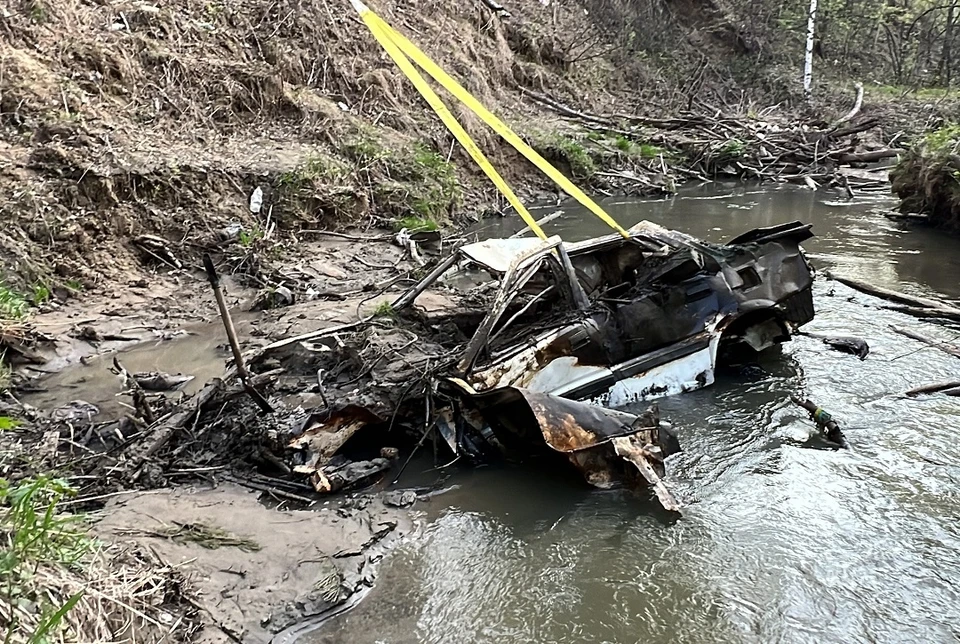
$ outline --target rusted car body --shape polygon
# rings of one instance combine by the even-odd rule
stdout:
[[[789,338],[794,330],[813,318],[812,271],[798,244],[812,236],[809,226],[797,223],[752,231],[720,246],[643,221],[629,231],[630,239],[615,235],[565,245],[565,253],[558,253],[559,238],[492,240],[462,247],[459,251],[468,262],[482,267],[499,278],[499,291],[487,316],[480,324],[458,365],[459,375],[478,392],[511,386],[616,408],[713,384],[717,360],[766,349]],[[563,268],[567,256],[572,272]]]
[[[393,304],[397,313],[436,336],[467,338],[435,349],[449,358],[429,369],[424,402],[413,404],[413,418],[430,432],[434,431],[457,459],[485,460],[495,453],[524,458],[538,453],[564,457],[597,487],[645,482],[669,511],[681,507],[663,483],[665,459],[681,447],[655,407],[636,409],[642,402],[711,385],[717,365],[759,352],[782,342],[813,317],[812,272],[799,244],[812,236],[810,227],[799,222],[751,231],[723,245],[713,244],[643,221],[629,230],[629,237],[614,235],[568,244],[559,239],[495,239],[461,246]],[[391,427],[399,412],[380,402],[375,410],[368,402],[397,389],[374,381],[356,391],[357,404],[314,414],[291,448],[302,451],[299,472],[310,473],[318,490],[330,489],[330,459],[340,446],[363,427]]]

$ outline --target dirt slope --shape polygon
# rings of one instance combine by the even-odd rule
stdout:
[[[121,281],[159,262],[176,263],[152,240],[134,243],[141,234],[161,237],[173,257],[195,266],[200,251],[211,250],[245,272],[256,274],[261,261],[250,261],[250,249],[279,253],[301,231],[350,225],[381,226],[409,217],[444,223],[462,214],[502,208],[500,198],[377,44],[345,0],[117,0],[8,0],[0,6],[0,165],[0,281],[26,293],[36,284],[88,288]],[[611,187],[597,169],[639,167],[658,156],[660,139],[625,140],[615,133],[573,127],[522,90],[530,88],[588,112],[663,115],[668,107],[714,114],[720,108],[747,110],[751,105],[729,71],[756,57],[750,35],[718,0],[687,0],[649,4],[612,0],[517,0],[498,12],[483,0],[370,1],[371,7],[414,41],[558,167],[595,191]],[[450,106],[509,181],[528,199],[554,188],[459,104]],[[251,213],[248,199],[258,186],[264,193],[261,213]]]
[[[345,1],[294,2],[177,0],[163,3],[25,0],[2,12],[0,36],[3,40],[0,160],[0,185],[5,195],[0,213],[6,223],[0,235],[0,254],[6,279],[24,282],[77,279],[91,287],[98,279],[129,270],[134,257],[128,241],[140,234],[160,234],[189,256],[192,247],[236,240],[218,233],[236,221],[255,238],[268,223],[247,210],[247,198],[258,185],[266,192],[264,212],[283,229],[326,228],[363,219],[412,215],[441,219],[482,195],[472,171],[450,147],[450,141],[397,70],[387,61]],[[520,101],[517,82],[535,86],[572,84],[573,79],[561,79],[562,65],[552,70],[550,44],[516,22],[500,21],[482,3],[432,2],[382,7],[385,17],[416,39],[484,101],[523,125],[533,109]],[[490,150],[491,136],[466,115],[461,115],[480,143]]]

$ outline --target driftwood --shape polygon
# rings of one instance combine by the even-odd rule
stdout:
[[[947,382],[935,383],[915,388],[905,392],[905,396],[912,397],[924,394],[928,394],[944,392],[950,395],[959,395],[951,392],[955,390],[960,392],[960,381],[951,381]]]
[[[558,218],[564,214],[564,210],[559,210],[544,216],[535,222],[537,226],[542,226],[545,224]],[[521,229],[509,237],[512,239],[521,237],[531,230],[530,226],[525,226]]]
[[[852,120],[861,110],[864,96],[864,87],[862,83],[856,82],[855,87],[857,92],[854,106],[852,108],[847,114],[835,121],[832,125],[833,129],[838,128],[839,126]]]
[[[196,395],[181,405],[180,410],[166,418],[161,419],[152,425],[147,436],[143,440],[133,444],[128,451],[128,461],[133,469],[138,469],[143,462],[157,453],[173,436],[177,431],[185,427],[208,406],[224,392],[224,382],[219,379],[214,379],[208,384]]]
[[[258,390],[250,384],[251,377],[246,367],[237,336],[220,284],[219,278],[212,260],[208,254],[204,254],[203,263],[211,286],[213,290],[225,331],[234,357],[235,367],[245,390],[259,407],[263,413],[273,413],[273,408]]]
[[[842,181],[838,174],[843,165],[867,163],[897,156],[902,149],[865,150],[855,135],[875,127],[880,123],[875,117],[852,122],[859,114],[863,99],[863,88],[858,83],[856,100],[852,109],[827,129],[811,131],[802,123],[764,122],[743,117],[684,113],[674,118],[658,118],[627,114],[594,114],[574,107],[552,96],[524,87],[519,87],[524,96],[554,111],[564,118],[574,120],[584,127],[666,148],[682,149],[688,154],[700,151],[682,167],[653,169],[644,167],[641,161],[633,161],[634,167],[644,169],[645,178],[629,173],[597,173],[599,177],[624,190],[645,193],[672,192],[676,182],[672,174],[708,179],[720,175],[745,177],[777,181],[793,180],[814,189],[825,187],[840,189],[849,195],[860,180],[852,177]],[[650,133],[649,128],[659,129],[661,133]]]
[[[906,306],[895,306],[890,309],[917,317],[932,319],[950,320],[960,322],[960,311],[953,307],[947,308],[937,308]]]
[[[897,333],[918,341],[930,346],[938,349],[955,357],[960,358],[960,347],[955,346],[950,344],[924,335],[910,330],[891,325],[890,328]]]
[[[905,153],[904,149],[885,149],[859,153],[842,153],[832,157],[841,163],[870,163],[890,158],[894,158]]]
[[[838,276],[827,271],[823,272],[828,278],[839,282],[849,287],[879,298],[898,303],[906,306],[895,309],[900,311],[923,317],[942,317],[950,319],[960,319],[960,309],[940,300],[924,297],[915,296],[873,285],[855,279]]]

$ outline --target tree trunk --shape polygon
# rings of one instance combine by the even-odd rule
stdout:
[[[810,101],[812,96],[812,70],[814,47],[816,17],[818,0],[810,0],[807,34],[805,60],[803,80],[804,94],[807,101]]]
[[[940,64],[941,71],[940,78],[942,84],[947,88],[951,87],[952,79],[952,42],[954,35],[954,26],[956,10],[958,4],[957,0],[954,0],[949,7],[947,17]]]

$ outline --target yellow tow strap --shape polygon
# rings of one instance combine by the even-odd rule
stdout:
[[[379,17],[359,0],[350,0],[353,6],[376,39],[401,70],[407,76],[455,137],[511,204],[534,233],[543,240],[546,236],[526,209],[439,97],[414,67],[412,61],[455,97],[551,179],[565,192],[574,198],[609,226],[625,237],[629,237],[628,233],[596,203],[539,154],[519,138],[510,128],[488,110],[464,88],[431,60],[416,46]]]

